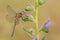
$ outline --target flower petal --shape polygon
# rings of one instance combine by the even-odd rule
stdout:
[[[24,13],[26,14],[24,15],[29,17],[31,15],[28,13]]]
[[[43,26],[46,28],[48,28],[50,25],[50,20],[47,20]]]
[[[37,40],[37,38],[35,37],[33,37],[33,40]]]

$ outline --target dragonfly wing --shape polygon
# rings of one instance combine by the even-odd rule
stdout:
[[[8,5],[7,8],[8,15],[7,13],[6,18],[9,22],[13,22],[16,15],[16,13],[12,8],[12,7]]]
[[[11,23],[13,23],[15,18],[11,16],[7,15],[6,16],[6,20]]]
[[[7,8],[8,14],[12,16],[15,16],[16,14],[16,13],[11,6],[8,5]]]

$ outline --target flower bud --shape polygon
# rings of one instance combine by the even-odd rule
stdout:
[[[47,20],[44,24],[43,26],[46,28],[49,28],[50,24],[50,20]]]
[[[42,29],[43,32],[48,33],[49,31],[49,29],[44,27]]]
[[[44,24],[42,30],[44,32],[48,33],[49,31],[49,29],[48,29],[50,25],[50,20],[47,20]]]
[[[46,1],[47,0],[38,0],[39,5],[43,5]]]
[[[34,5],[30,4],[25,7],[25,11],[32,11],[34,7],[32,6]]]
[[[38,40],[34,35],[33,40]]]
[[[34,18],[31,14],[29,17],[29,21],[34,22]]]
[[[46,37],[43,37],[42,40],[47,40]]]
[[[29,17],[31,15],[29,13],[25,13],[25,16]]]
[[[23,30],[31,35],[32,35],[32,31],[31,31],[28,29],[24,27]]]
[[[25,13],[25,14],[22,18],[23,21],[28,21],[33,22],[34,20],[33,16],[28,13]]]

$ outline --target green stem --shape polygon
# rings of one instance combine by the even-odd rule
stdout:
[[[35,12],[34,10],[35,18],[35,35],[37,38],[39,40],[39,33],[38,22],[38,9],[37,4],[38,6],[38,0],[35,0]]]

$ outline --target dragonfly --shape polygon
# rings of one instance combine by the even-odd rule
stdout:
[[[10,22],[13,22],[14,23],[11,35],[12,38],[14,36],[14,32],[17,24],[19,23],[19,19],[23,17],[24,15],[28,16],[30,15],[28,14],[29,15],[25,15],[27,14],[23,11],[19,13],[16,13],[10,5],[9,6],[8,4],[7,9],[8,14],[6,16],[6,20]],[[29,29],[23,28],[26,33],[31,37],[34,39],[32,40],[37,40],[35,36],[32,34],[34,34],[33,31],[35,29],[30,30],[32,29]]]
[[[21,16],[23,16],[25,12],[23,11],[19,13],[16,13],[9,4],[7,7],[8,14],[6,16],[6,20],[10,22],[14,23],[12,32],[11,37],[13,37],[15,28],[18,23],[19,23],[19,19],[23,17]]]

